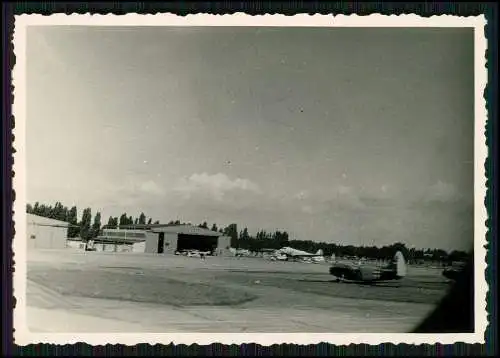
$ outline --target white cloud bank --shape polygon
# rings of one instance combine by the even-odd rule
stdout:
[[[164,196],[165,192],[164,188],[157,184],[156,182],[152,181],[145,181],[139,185],[139,190],[144,193],[155,195]]]
[[[185,197],[191,197],[191,195],[200,194],[208,194],[218,200],[222,200],[225,194],[231,192],[240,191],[249,192],[257,194],[261,192],[259,186],[255,183],[248,179],[239,178],[233,179],[229,178],[226,174],[221,173],[213,174],[212,175],[204,172],[200,174],[196,173],[187,178],[183,178],[177,186],[174,191],[184,194]]]

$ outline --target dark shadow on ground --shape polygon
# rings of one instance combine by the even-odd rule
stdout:
[[[436,310],[421,323],[414,331],[414,333],[474,333],[474,327],[474,263],[473,263],[472,255],[464,270],[456,282],[452,287],[447,296],[443,298]]]

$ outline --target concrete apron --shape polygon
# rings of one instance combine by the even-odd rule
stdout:
[[[206,307],[202,306],[178,308],[173,306],[89,298],[63,296],[28,280],[27,293],[27,313],[28,327],[33,332],[86,332],[90,333],[109,332],[148,332],[152,333],[183,332],[328,332],[402,332],[410,330],[415,323],[407,318],[395,319],[391,317],[368,317],[360,310],[336,311],[312,309],[305,307],[283,307],[278,309],[261,307]]]

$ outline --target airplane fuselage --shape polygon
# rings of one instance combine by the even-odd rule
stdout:
[[[331,266],[329,270],[330,274],[336,277],[338,281],[345,281],[343,280],[361,282],[374,282],[396,280],[402,279],[406,274],[406,265],[400,252],[397,252],[392,263],[386,266],[382,267],[367,264],[341,263],[336,263]]]
[[[388,281],[393,280],[398,280],[402,278],[402,276],[398,276],[394,270],[380,268],[362,267],[355,268],[349,267],[342,267],[342,265],[331,266],[329,271],[331,275],[335,276],[338,281],[370,282]]]

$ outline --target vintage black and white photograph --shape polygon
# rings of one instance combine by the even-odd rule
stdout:
[[[84,22],[79,15],[63,15],[54,19],[24,16],[16,26],[15,114],[16,118],[16,255],[17,295],[26,332],[33,335],[106,333],[111,334],[219,334],[338,334],[412,334],[431,315],[453,288],[468,263],[485,266],[484,259],[484,216],[484,129],[482,83],[485,45],[477,42],[484,22],[463,18],[465,25],[438,26],[435,18],[426,26],[381,26],[389,17],[380,16],[377,26],[310,26],[252,24],[250,15],[245,26],[224,26],[224,17],[212,18],[210,27],[180,19],[177,25],[147,24],[155,15],[142,17],[134,23],[112,23],[121,16],[110,15]],[[484,275],[477,271],[470,290],[481,288],[483,295],[471,293],[476,301],[463,307],[463,315],[470,318],[469,326],[458,325],[430,333],[475,334],[484,313],[473,311],[484,306]]]

